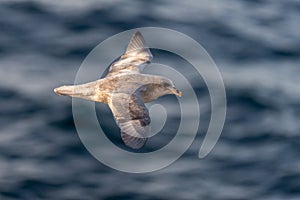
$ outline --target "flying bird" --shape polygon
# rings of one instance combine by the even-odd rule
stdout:
[[[138,149],[144,146],[150,131],[150,124],[151,120],[147,109],[145,103],[153,101],[164,95],[174,94],[180,97],[183,93],[176,88],[170,79],[164,77],[145,74],[141,74],[140,69],[142,65],[150,63],[153,57],[149,49],[146,45],[145,41],[141,33],[138,30],[132,37],[127,48],[125,53],[116,61],[109,66],[108,74],[103,78],[95,81],[80,85],[62,86],[54,89],[54,92],[60,95],[66,95],[77,98],[80,98],[97,102],[108,104],[113,114],[115,120],[121,131],[121,137],[125,145],[133,149]]]

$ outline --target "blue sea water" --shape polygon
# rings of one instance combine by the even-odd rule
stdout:
[[[1,0],[0,5],[0,199],[8,200],[23,199],[142,199],[198,199],[223,200],[242,199],[269,200],[300,199],[300,81],[299,77],[300,71],[300,2],[296,0],[233,0],[199,1],[191,0],[176,2],[170,0],[154,1],[102,1],[90,0],[86,1],[56,0],[52,1],[40,0],[25,1],[19,0]],[[166,168],[153,173],[141,174],[129,174],[110,169],[96,160],[85,148],[78,137],[73,120],[71,102],[70,98],[57,96],[53,92],[53,88],[61,85],[73,83],[79,66],[90,51],[104,39],[127,29],[152,26],[169,28],[185,33],[203,45],[219,67],[226,88],[228,105],[227,116],[223,132],[220,139],[212,152],[205,159],[199,160],[197,156],[210,116],[208,93],[203,81],[199,81],[196,90],[201,100],[202,120],[198,136],[190,148],[177,162]],[[149,144],[162,144],[170,139],[170,135],[164,135]],[[176,63],[166,53],[166,59],[171,65]],[[108,120],[114,131],[119,129]],[[103,109],[102,105],[97,105],[98,113]],[[111,115],[107,109],[107,119],[111,119]],[[168,125],[176,124],[176,119]],[[118,144],[119,138],[115,138]]]

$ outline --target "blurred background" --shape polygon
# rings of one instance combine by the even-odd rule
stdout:
[[[170,0],[138,1],[55,0],[51,1],[41,0],[0,0],[0,200],[29,199],[103,199],[107,200],[118,199],[160,200],[171,199],[203,199],[222,200],[261,199],[265,200],[300,199],[300,81],[299,77],[300,45],[300,0],[213,0],[190,0],[174,2]],[[220,139],[212,152],[204,160],[199,160],[197,156],[210,115],[209,98],[204,83],[200,81],[196,89],[201,101],[202,117],[198,136],[188,151],[177,162],[160,171],[144,174],[127,174],[108,168],[99,162],[88,153],[77,135],[72,116],[71,98],[57,96],[53,92],[53,88],[61,85],[73,83],[78,69],[83,60],[94,47],[107,38],[122,31],[145,26],[153,26],[170,28],[188,35],[203,45],[218,66],[223,77],[227,93],[228,107],[226,123]],[[158,141],[168,141],[172,135],[164,134]],[[166,55],[165,59],[172,65],[171,55]],[[115,124],[110,124],[112,130],[118,130]],[[150,141],[146,149],[152,149]],[[116,143],[121,143],[120,139],[116,137]],[[107,118],[112,119],[108,110]]]

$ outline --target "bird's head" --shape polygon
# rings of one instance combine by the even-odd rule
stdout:
[[[167,93],[168,94],[174,94],[180,97],[182,96],[182,92],[176,88],[172,82],[173,81],[171,81],[168,79],[163,79],[162,84],[162,86]]]

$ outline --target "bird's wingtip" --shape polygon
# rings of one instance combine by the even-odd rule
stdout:
[[[54,88],[54,90],[53,90],[56,94],[60,95],[64,96],[62,95],[67,95],[69,91],[70,93],[70,91],[65,89],[66,87],[67,86],[62,86],[60,87]]]
[[[61,93],[59,86],[58,88],[54,88],[53,90],[55,94],[63,96],[62,91]]]
[[[139,35],[143,36],[142,35],[141,32],[138,30],[134,33],[134,36]]]

